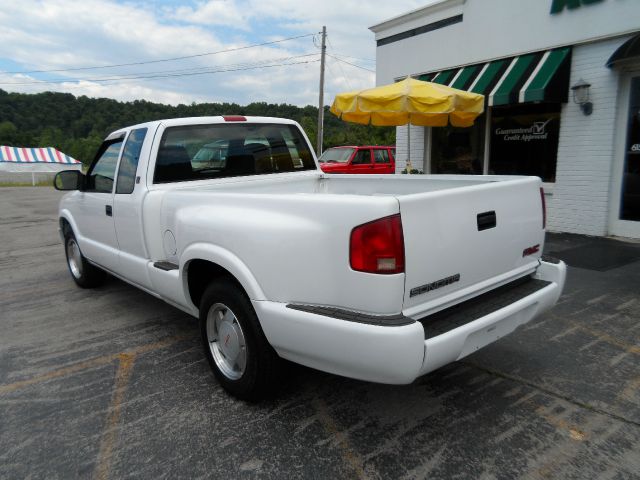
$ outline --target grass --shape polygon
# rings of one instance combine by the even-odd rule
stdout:
[[[39,187],[53,187],[52,181],[39,181],[34,185],[30,182],[0,182],[0,187],[30,187],[34,186]]]

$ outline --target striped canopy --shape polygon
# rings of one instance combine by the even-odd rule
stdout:
[[[5,146],[0,146],[0,162],[6,162],[28,164],[40,163],[59,164],[78,165],[82,163],[52,147],[34,148],[15,147]]]
[[[532,102],[566,102],[568,97],[571,47],[565,47],[551,50],[532,53],[498,60],[419,75],[418,79],[448,86],[454,88],[485,95],[489,106],[496,106]]]

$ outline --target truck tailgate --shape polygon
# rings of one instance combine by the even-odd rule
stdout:
[[[531,272],[536,268],[542,250],[544,238],[540,181],[537,177],[524,177],[426,193],[398,196],[404,234],[406,278],[403,311],[406,316],[418,318],[443,309]]]

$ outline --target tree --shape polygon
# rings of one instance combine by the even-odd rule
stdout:
[[[232,114],[281,117],[297,120],[306,132],[314,149],[316,145],[318,108],[313,106],[298,107],[290,104],[271,104],[264,102],[255,102],[245,106],[234,103],[206,103],[172,106],[141,100],[124,102],[103,98],[76,97],[72,94],[49,92],[34,94],[10,93],[0,90],[0,144],[20,146],[53,146],[86,163],[91,161],[103,138],[112,131],[127,126],[159,119],[193,116],[214,116]],[[339,120],[325,106],[324,147],[349,144],[364,144],[393,145],[395,141],[395,127],[376,127],[352,124]]]
[[[17,140],[18,136],[18,130],[16,126],[11,122],[6,120],[0,123],[0,144],[5,145],[14,146]]]

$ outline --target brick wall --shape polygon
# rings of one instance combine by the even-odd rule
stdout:
[[[593,104],[593,114],[586,117],[572,98],[562,108],[556,179],[552,194],[547,196],[548,230],[605,236],[608,232],[608,220],[611,178],[618,102],[619,73],[604,66],[607,60],[629,36],[573,47],[570,86],[582,78],[590,84],[590,100]]]
[[[411,126],[411,143],[410,148],[412,168],[425,172],[424,161],[424,154],[425,142],[424,138],[425,132],[425,127]],[[407,126],[403,126],[396,129],[396,173],[400,173],[406,168],[407,152]]]

